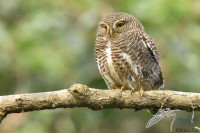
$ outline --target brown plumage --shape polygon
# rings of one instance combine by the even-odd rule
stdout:
[[[129,14],[125,13],[118,12],[110,15],[106,17],[101,21],[99,22],[98,31],[96,36],[95,53],[96,60],[99,70],[109,89],[130,89],[134,91],[139,90],[143,95],[143,90],[155,90],[160,88],[164,86],[164,83],[161,70],[159,64],[159,59],[157,49],[153,41],[144,30],[142,25],[136,18]]]

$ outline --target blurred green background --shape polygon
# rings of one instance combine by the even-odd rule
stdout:
[[[159,50],[161,67],[165,78],[165,89],[170,89],[178,91],[200,92],[200,29],[200,0],[167,0],[163,1],[159,0],[106,0],[51,0],[0,0],[0,95],[37,92],[52,91],[70,87],[74,83],[81,83],[93,88],[106,89],[106,86],[97,69],[93,53],[97,24],[100,19],[113,12],[118,11],[126,12],[132,14],[141,21],[144,26],[146,31],[155,41]],[[169,132],[170,123],[173,118],[167,118],[149,129],[145,128],[146,123],[152,116],[145,110],[137,112],[130,109],[110,109],[99,111],[94,111],[84,108],[78,108],[74,109],[62,109],[39,111],[17,114],[12,114],[7,117],[0,126],[0,133],[130,133]],[[173,128],[173,132],[177,132],[176,128],[191,129],[200,125],[200,114],[196,112],[194,121],[194,125],[190,123],[191,113],[182,112],[178,112]]]

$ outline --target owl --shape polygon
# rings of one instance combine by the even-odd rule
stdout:
[[[143,92],[147,90],[156,90],[164,86],[164,82],[159,62],[158,52],[155,44],[150,36],[145,32],[142,24],[133,16],[126,13],[118,12],[110,15],[105,18],[99,22],[94,51],[95,56],[98,68],[109,89],[131,90],[131,94],[135,91],[139,91],[142,97]]]

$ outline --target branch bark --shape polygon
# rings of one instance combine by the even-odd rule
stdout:
[[[89,88],[87,86],[79,84],[73,84],[69,89],[65,89],[57,91],[37,93],[21,94],[12,95],[4,96],[0,96],[0,122],[5,118],[7,114],[14,113],[18,113],[31,111],[48,109],[63,108],[86,107],[93,110],[100,110],[108,108],[117,108],[121,109],[126,108],[136,109],[136,110],[153,108],[154,109],[159,109],[163,101],[169,96],[176,93],[181,94],[185,96],[190,99],[193,104],[195,110],[200,112],[200,94],[198,93],[180,92],[176,91],[164,90],[145,91],[142,98],[141,98],[139,93],[136,91],[131,96],[131,92],[128,90],[121,92],[121,90],[104,90]],[[190,103],[186,98],[180,96],[174,95],[167,100],[163,107],[164,108],[179,109],[187,111],[192,111]]]

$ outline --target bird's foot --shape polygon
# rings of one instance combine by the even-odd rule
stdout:
[[[113,89],[121,89],[121,88],[117,86],[112,84],[110,87]]]
[[[126,87],[122,86],[121,86],[120,90],[121,88],[121,93],[126,89],[124,88]]]
[[[125,86],[121,86],[121,87],[114,85],[109,86],[113,89],[120,89],[121,90],[121,94],[125,89]]]
[[[140,87],[139,93],[142,99],[143,93],[144,95],[144,90],[141,88]]]
[[[133,93],[135,92],[135,88],[131,88],[131,96],[132,94]]]
[[[126,90],[125,89],[124,85],[123,87],[122,85],[120,89],[122,90],[120,91],[122,91]]]

